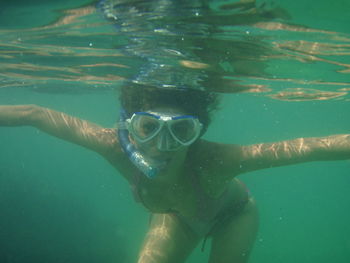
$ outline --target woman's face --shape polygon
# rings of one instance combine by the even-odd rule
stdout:
[[[202,126],[196,117],[188,115],[182,110],[177,108],[163,107],[147,110],[149,111],[134,114],[130,122],[130,130],[133,142],[138,149],[151,158],[162,159],[167,159],[171,158],[177,154],[186,150],[190,144],[194,142],[199,136]]]

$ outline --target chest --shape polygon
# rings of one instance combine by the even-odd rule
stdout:
[[[156,182],[148,182],[146,183],[140,183],[134,191],[135,196],[138,201],[148,210],[153,213],[167,213],[176,210],[183,201],[190,199],[190,193],[184,190],[182,185],[181,187],[177,184],[171,184]]]
[[[152,213],[167,213],[176,211],[182,214],[193,214],[196,209],[198,200],[196,195],[192,188],[190,182],[183,182],[169,183],[165,182],[151,181],[153,182],[139,183],[137,190],[136,197],[141,204]]]
[[[213,199],[216,199],[218,189],[213,189],[216,191],[210,192],[211,188],[205,188],[205,177],[201,178],[196,175],[190,174],[192,175],[186,175],[185,180],[182,180],[176,183],[158,182],[159,181],[144,182],[140,183],[137,190],[138,199],[146,209],[153,213],[163,213],[176,212],[188,217],[193,217],[197,215],[199,210],[203,210],[203,206],[210,204]]]

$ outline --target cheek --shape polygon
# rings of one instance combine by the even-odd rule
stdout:
[[[133,143],[137,149],[147,154],[150,153],[157,151],[157,146],[155,140],[151,140],[151,141],[143,143],[137,142],[138,141],[133,141]]]

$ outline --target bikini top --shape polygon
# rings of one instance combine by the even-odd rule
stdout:
[[[226,202],[227,198],[229,194],[228,188],[219,198],[214,198],[208,195],[201,186],[198,176],[194,173],[191,173],[191,183],[196,195],[197,210],[195,215],[193,218],[200,221],[205,222],[209,222],[213,220],[218,214],[221,209]],[[133,183],[131,184],[131,188],[135,201],[142,204],[145,208],[151,211],[147,206],[140,192],[140,186],[141,178],[142,174],[136,173],[133,179]],[[168,211],[165,211],[165,213],[174,213],[183,217],[179,212],[173,209],[169,209]]]

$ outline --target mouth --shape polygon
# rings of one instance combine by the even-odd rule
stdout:
[[[149,142],[149,143],[142,144],[138,144],[137,147],[141,152],[141,153],[150,158],[156,160],[169,162],[170,161],[175,157],[177,156],[180,151],[181,153],[182,148],[183,147],[181,147],[176,150],[159,150],[157,146],[153,143]]]
[[[153,151],[151,151],[146,153],[147,155],[148,156],[155,159],[163,161],[169,161],[174,157],[175,153],[176,152],[161,152],[157,150]]]

